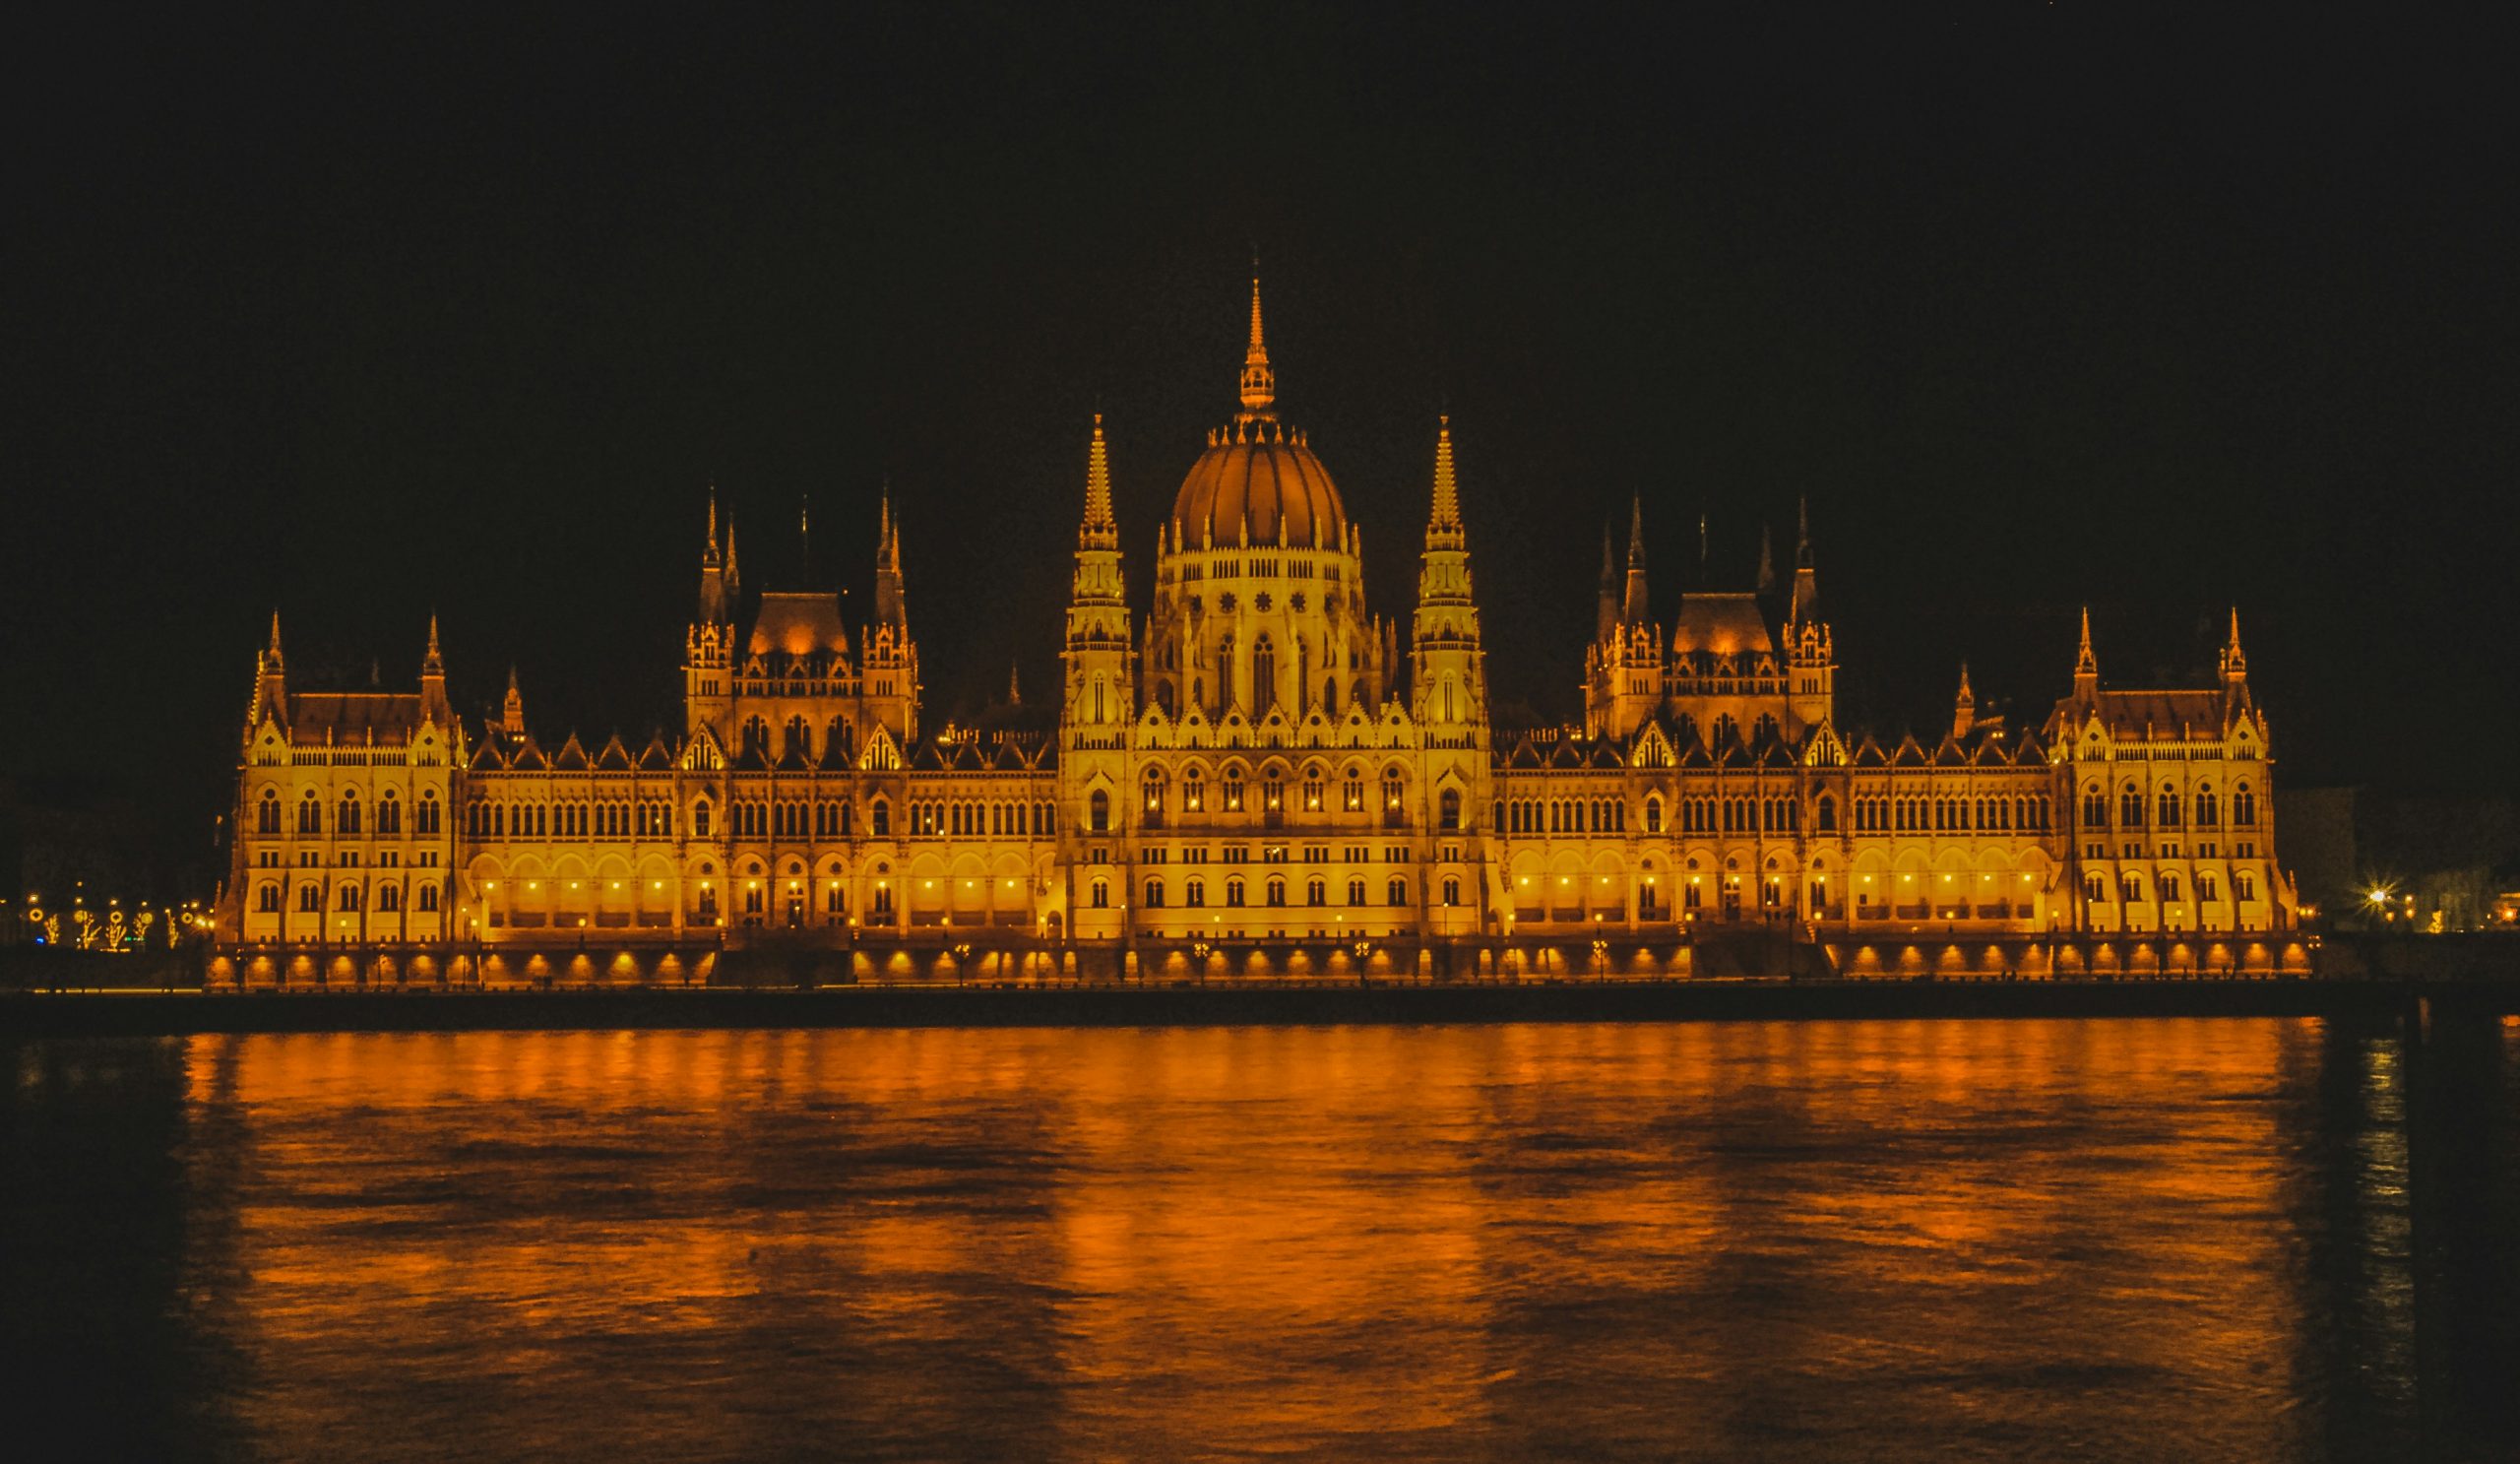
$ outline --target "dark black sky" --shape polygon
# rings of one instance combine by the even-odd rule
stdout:
[[[1106,412],[1134,583],[1200,434],[1230,412],[1248,250],[1261,248],[1282,392],[1362,523],[1377,607],[1406,613],[1437,405],[1453,411],[1498,692],[1571,713],[1603,522],[1642,492],[1663,607],[1694,574],[1697,516],[1710,515],[1717,577],[1746,586],[1762,521],[1789,540],[1796,494],[1808,494],[1850,712],[1889,731],[1938,723],[1963,657],[1980,691],[2041,708],[2065,686],[2077,605],[2090,602],[2110,680],[2200,674],[2236,602],[2288,781],[2512,790],[2513,656],[2520,143],[2503,41],[2386,18],[2195,17],[2075,4],[1894,8],[1889,20],[1780,9],[1715,29],[1646,12],[1280,7],[755,13],[700,8],[234,17],[222,7],[104,14],[15,36],[4,285],[10,766],[105,776],[194,829],[222,803],[262,622],[283,609],[296,677],[409,683],[434,606],[462,703],[485,705],[516,663],[538,726],[636,734],[672,718],[706,483],[735,514],[755,585],[793,567],[796,499],[813,495],[816,557],[862,582],[884,477],[902,510],[913,612],[937,712],[1051,678],[1090,412]]]

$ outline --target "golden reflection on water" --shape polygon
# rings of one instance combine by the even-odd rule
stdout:
[[[2074,1457],[2285,1457],[2300,1448],[2302,1332],[2297,1160],[2284,1095],[2317,1064],[2317,1023],[2157,1021],[206,1037],[186,1048],[191,1305],[233,1358],[227,1392],[240,1432],[273,1457],[619,1454],[629,1457],[1177,1458]]]

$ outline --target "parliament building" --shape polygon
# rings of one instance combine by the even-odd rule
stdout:
[[[2271,755],[2235,618],[2212,684],[2159,689],[2105,685],[2087,613],[2067,694],[2038,728],[1979,717],[1964,669],[1947,732],[1889,744],[1836,720],[1834,643],[1804,524],[1789,578],[1655,604],[1636,519],[1621,563],[1606,541],[1579,726],[1493,729],[1474,574],[1448,420],[1436,424],[1415,602],[1404,623],[1366,605],[1360,532],[1304,433],[1281,416],[1255,282],[1236,412],[1206,438],[1157,535],[1150,584],[1131,585],[1099,415],[1087,446],[1056,720],[927,726],[899,528],[887,504],[878,535],[872,619],[849,625],[837,593],[747,585],[712,502],[681,670],[684,714],[678,734],[594,745],[531,729],[513,676],[500,717],[472,724],[450,705],[435,623],[413,692],[292,686],[276,616],[243,723],[231,875],[220,906],[221,946],[239,956],[340,949],[455,953],[671,950],[690,965],[725,948],[842,949],[876,976],[968,962],[975,947],[1034,972],[1282,974],[1358,970],[1686,972],[1689,949],[1742,930],[1786,932],[1852,971],[2071,947],[2103,963],[2268,964],[2266,933],[2291,929],[2294,892],[2274,859]]]

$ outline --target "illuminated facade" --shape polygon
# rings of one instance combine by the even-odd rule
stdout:
[[[2037,731],[1978,717],[1964,668],[1949,732],[1889,746],[1834,721],[1835,654],[1804,523],[1789,585],[1685,593],[1668,621],[1654,611],[1637,507],[1622,570],[1606,541],[1580,726],[1494,733],[1449,422],[1438,423],[1415,606],[1406,629],[1365,605],[1361,534],[1304,434],[1280,418],[1255,284],[1237,412],[1210,436],[1159,529],[1147,611],[1133,609],[1100,417],[1090,443],[1055,726],[923,729],[899,530],[887,505],[879,530],[873,618],[848,627],[835,593],[746,589],[713,504],[683,666],[685,724],[674,739],[549,747],[528,731],[513,677],[501,718],[470,729],[449,709],[434,624],[417,693],[299,692],[288,687],[277,618],[246,718],[224,935],[244,945],[611,941],[909,944],[1021,937],[1088,950],[1411,942],[1424,948],[1557,935],[1694,941],[1736,928],[1788,928],[1821,941],[1925,930],[2015,938],[2064,932],[2263,932],[2291,924],[2292,891],[2274,861],[2267,724],[2250,697],[2236,615],[2216,685],[2167,690],[2102,688],[2087,618],[2070,693]]]

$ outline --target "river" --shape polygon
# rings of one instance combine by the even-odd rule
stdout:
[[[2317,1020],[2196,1019],[310,1036],[0,1042],[8,1073],[0,1258],[9,1432],[110,1458],[416,1459],[2345,1460],[2520,1456],[2520,1026],[2465,1025],[2421,1042]]]

